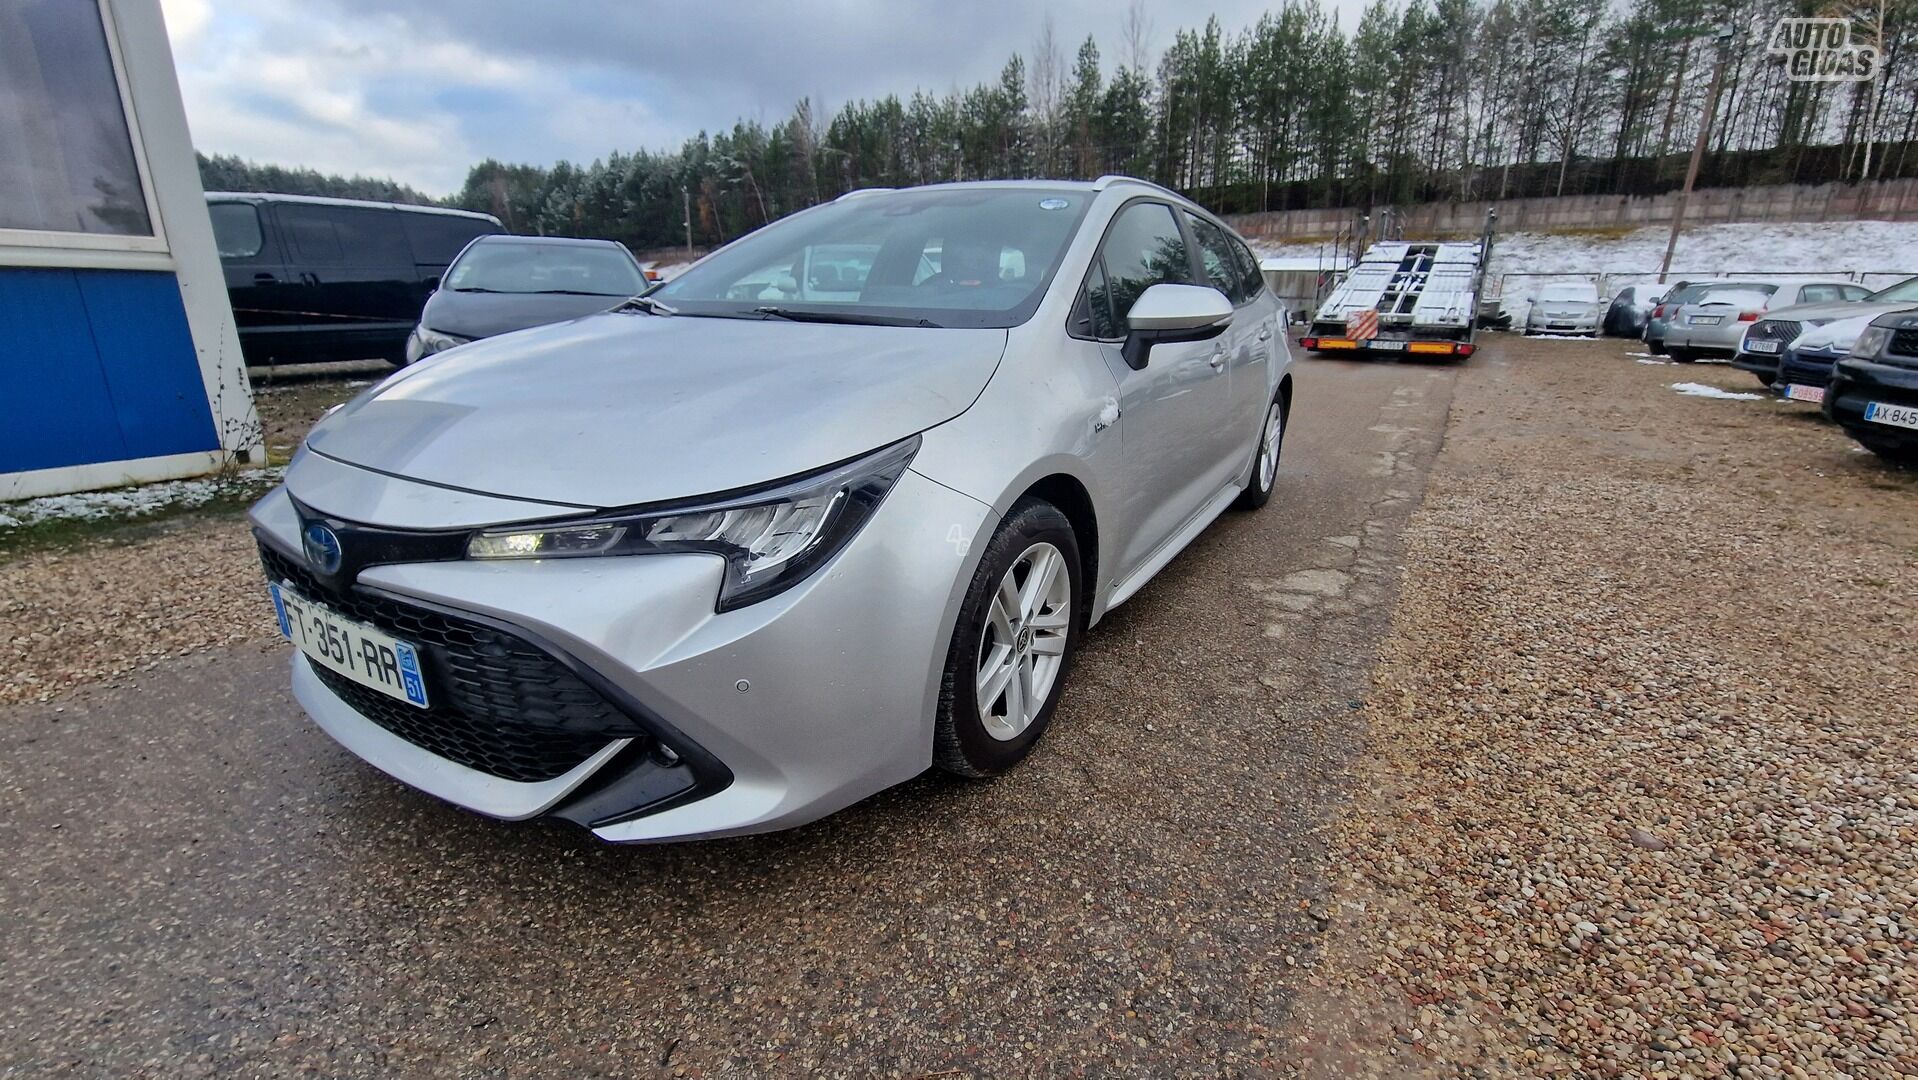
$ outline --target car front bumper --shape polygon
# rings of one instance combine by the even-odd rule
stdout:
[[[553,816],[583,824],[608,841],[650,841],[770,831],[814,820],[924,771],[929,766],[939,682],[952,621],[990,523],[990,507],[907,470],[863,529],[833,560],[788,591],[736,610],[713,612],[724,563],[714,555],[674,554],[513,562],[449,561],[375,565],[360,572],[347,593],[501,629],[545,652],[599,691],[633,724],[557,776],[508,778],[451,759],[376,722],[301,654],[292,655],[294,694],[313,719],[342,745],[395,778],[452,803],[505,820]],[[301,518],[285,487],[262,499],[250,516],[263,546],[297,560]],[[287,486],[320,513],[349,519],[337,485],[302,486],[297,462]],[[363,475],[348,485],[400,486],[419,496],[422,486]],[[486,720],[502,738],[523,736],[509,715]],[[337,474],[351,467],[329,463],[307,471]],[[398,505],[391,493],[361,506]],[[416,620],[389,630],[404,638]]]
[[[1835,365],[1823,406],[1827,417],[1844,427],[1849,434],[1861,441],[1918,451],[1918,430],[1867,421],[1864,416],[1867,405],[1874,402],[1918,407],[1918,368],[1847,358]]]
[[[1829,386],[1833,378],[1835,362],[1843,356],[1839,353],[1811,352],[1787,348],[1781,355],[1773,385],[1781,388],[1790,385],[1824,388]]]
[[[1781,355],[1754,353],[1741,350],[1734,355],[1730,362],[1733,367],[1758,375],[1767,383],[1774,381],[1779,371]]]

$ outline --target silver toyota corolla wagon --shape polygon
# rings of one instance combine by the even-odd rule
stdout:
[[[1137,591],[1229,505],[1256,510],[1270,497],[1293,392],[1281,313],[1244,241],[1195,204],[1147,182],[1109,177],[1093,183],[997,182],[858,192],[776,222],[713,253],[667,284],[605,313],[462,345],[399,372],[318,423],[277,487],[250,513],[300,703],[335,740],[392,776],[460,806],[504,819],[564,818],[616,842],[754,833],[808,822],[935,766],[968,777],[994,776],[1023,760],[1047,727],[1086,629]]]

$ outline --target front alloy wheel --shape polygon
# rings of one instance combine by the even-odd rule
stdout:
[[[1032,723],[1050,695],[1061,668],[1071,621],[1071,581],[1061,552],[1052,543],[1040,542],[1027,549],[1004,574],[991,602],[984,632],[980,637],[975,680],[975,705],[987,734],[1003,742],[1018,738]]]
[[[986,777],[1005,771],[1023,759],[1048,725],[1084,626],[1082,569],[1076,535],[1069,520],[1052,504],[1029,499],[1016,504],[986,546],[956,621],[945,665],[935,730],[934,761],[940,769],[967,777]]]

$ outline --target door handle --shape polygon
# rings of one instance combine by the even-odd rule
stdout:
[[[1256,339],[1261,343],[1270,341],[1274,333],[1269,325],[1261,329]]]
[[[1226,347],[1222,344],[1217,346],[1208,358],[1208,363],[1215,371],[1224,369],[1227,359]]]
[[[265,284],[274,283],[278,280],[276,275],[270,272],[256,272],[253,276],[254,283]]]

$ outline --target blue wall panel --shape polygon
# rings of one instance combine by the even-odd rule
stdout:
[[[63,269],[0,269],[0,473],[40,469],[81,463],[124,459],[127,454],[74,271]]]
[[[219,444],[176,278],[163,273],[76,271],[98,354],[129,456],[137,458],[217,449]],[[244,396],[244,387],[231,391]]]
[[[217,449],[218,442],[177,284],[172,274],[136,271],[0,268],[0,473],[5,473]]]

